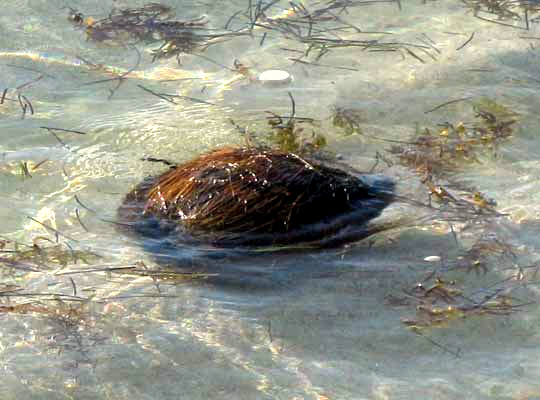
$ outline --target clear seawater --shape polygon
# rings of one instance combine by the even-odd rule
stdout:
[[[125,72],[136,64],[138,54],[132,47],[106,46],[86,40],[83,30],[67,21],[69,6],[95,18],[106,17],[113,7],[140,7],[141,1],[110,1],[4,0],[0,14],[0,90],[10,88],[0,109],[0,236],[6,243],[0,264],[0,397],[7,399],[540,399],[540,325],[536,274],[532,275],[540,246],[540,141],[540,25],[532,22],[527,30],[478,19],[460,0],[418,1],[368,3],[342,11],[340,18],[364,31],[391,33],[391,41],[423,45],[429,51],[415,51],[422,61],[405,52],[371,52],[356,48],[333,49],[314,66],[291,62],[306,46],[271,30],[260,45],[264,29],[255,28],[253,37],[241,37],[209,47],[202,57],[191,55],[151,62],[151,45],[137,45],[142,59],[111,97],[116,81],[87,84],[112,77],[101,68],[90,68],[80,58]],[[166,280],[123,273],[121,267],[160,268],[138,241],[122,233],[111,223],[125,194],[145,177],[163,171],[163,165],[141,161],[146,156],[181,162],[213,148],[245,141],[229,119],[254,132],[265,130],[266,111],[288,116],[291,107],[288,92],[295,97],[297,115],[317,119],[317,129],[327,136],[329,151],[339,155],[340,162],[364,171],[372,168],[376,152],[384,153],[390,145],[373,137],[407,141],[414,135],[415,128],[472,119],[471,100],[488,97],[520,114],[514,135],[497,149],[497,155],[460,171],[457,178],[495,199],[504,216],[486,228],[516,248],[516,258],[494,258],[487,273],[462,273],[457,284],[476,296],[499,282],[511,282],[527,306],[503,316],[486,314],[457,319],[445,325],[414,332],[402,322],[416,314],[415,304],[396,305],[387,299],[402,296],[436,268],[425,257],[452,258],[472,243],[477,232],[457,231],[458,244],[446,225],[400,229],[369,243],[362,242],[337,249],[266,253],[244,257],[204,259],[227,279],[208,277]],[[180,18],[207,16],[211,27],[222,28],[233,13],[248,8],[248,0],[167,0]],[[235,59],[257,71],[285,69],[295,78],[288,86],[272,87],[231,80],[236,73],[217,64],[232,67]],[[377,171],[391,176],[406,196],[427,197],[426,189],[411,170],[397,164],[390,168],[380,164]],[[330,123],[335,108],[356,110],[364,134],[345,135]],[[59,256],[8,263],[13,240],[20,242],[19,251],[29,245],[59,249]],[[158,92],[194,97],[208,103],[179,100],[173,105],[140,89],[137,84]],[[22,116],[14,88],[33,81],[19,91],[31,102],[35,114]],[[386,219],[415,215],[416,209],[406,204],[390,208]],[[342,36],[360,39],[383,38],[386,34],[349,32]],[[41,126],[78,130],[86,135],[56,131],[63,144]],[[290,5],[283,1],[267,12],[278,15]],[[440,104],[461,98],[471,98],[428,112]],[[202,261],[186,255],[186,269]],[[302,1],[307,9],[321,7],[322,2]],[[24,177],[19,165],[26,162],[32,177]],[[62,235],[56,235],[35,220],[54,228]],[[523,19],[508,22],[524,28]],[[235,18],[234,29],[247,21]],[[31,304],[13,311],[7,306]],[[515,275],[522,266],[526,277]]]

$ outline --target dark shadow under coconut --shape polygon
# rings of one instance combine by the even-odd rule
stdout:
[[[312,248],[330,247],[362,239],[382,229],[369,224],[393,199],[394,183],[386,177],[374,175],[356,176],[337,168],[330,167],[294,154],[264,149],[242,148],[222,148],[200,156],[192,160],[176,166],[159,176],[146,179],[127,195],[118,210],[119,223],[131,233],[153,241],[155,247],[161,242],[166,247],[200,246],[201,248],[254,250],[307,247]]]

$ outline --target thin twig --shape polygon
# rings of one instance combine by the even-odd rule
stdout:
[[[291,101],[291,113],[290,120],[293,120],[296,114],[296,108],[295,101],[293,97],[291,92],[289,91],[288,90],[288,95]]]
[[[17,89],[18,91],[33,84],[33,83],[37,82],[42,79],[43,79],[44,75],[39,75],[37,78],[22,84],[16,87],[16,91]]]
[[[77,203],[83,208],[90,212],[95,214],[96,212],[96,211],[90,208],[80,201],[80,200],[77,195],[74,195],[74,198]]]
[[[425,61],[420,57],[413,52],[413,51],[406,47],[404,47],[404,50],[410,55],[414,58],[421,62],[421,63],[425,64]]]
[[[127,78],[126,77],[133,72],[139,67],[142,57],[141,53],[134,44],[129,46],[135,50],[137,56],[137,60],[135,64],[123,73],[116,76],[112,78],[108,78],[90,82],[84,83],[81,86],[85,86],[97,84],[113,81],[118,81],[117,85],[113,89],[109,89],[110,93],[107,100],[111,100],[115,93],[120,87]],[[87,61],[79,57],[82,61],[88,63]],[[88,64],[93,65],[92,62]]]
[[[323,64],[309,62],[296,58],[289,58],[289,60],[299,63],[307,65],[315,66],[320,67],[332,68],[344,70],[353,71],[359,71],[358,69],[349,67],[345,67],[335,66]]]
[[[61,128],[42,126],[40,126],[41,129],[45,129],[49,131],[57,131],[73,133],[74,133],[83,135],[87,133],[85,132],[74,130]]]
[[[461,350],[459,347],[457,350],[453,350],[446,346],[440,343],[439,343],[417,330],[413,331],[418,335],[422,337],[435,346],[452,355],[456,357],[456,358],[460,358],[461,356]]]
[[[20,92],[17,97],[19,104],[22,110],[22,114],[21,119],[24,119],[26,114],[27,106],[28,108],[27,104],[23,103]]]
[[[198,103],[206,104],[214,106],[216,104],[199,99],[187,96],[173,94],[159,93],[153,91],[137,83],[137,87],[141,88],[141,89],[158,97],[168,102],[174,104],[178,104],[171,98],[178,98]]]
[[[86,269],[76,270],[69,270],[56,273],[54,274],[57,275],[68,275],[85,273],[106,272],[112,272],[122,270],[130,270],[137,269],[137,267],[133,266],[125,266],[121,267],[117,267],[97,268]]]
[[[178,165],[177,164],[165,159],[150,157],[144,157],[146,158],[142,158],[141,161],[153,162],[158,163],[162,163],[170,167],[174,168]]]
[[[44,72],[37,69],[31,68],[29,67],[12,64],[3,64],[6,66],[13,68],[20,69],[37,73],[44,76],[51,78],[54,78],[54,76]]]
[[[21,94],[20,95],[20,99],[21,97],[24,101],[25,105],[27,105],[29,107],[31,115],[35,114],[34,113],[34,109],[31,103],[27,97]]]
[[[58,244],[58,236],[61,236],[66,238],[75,242],[79,241],[61,232],[47,224],[44,223],[32,217],[28,216],[27,217],[27,218],[39,224],[48,230],[49,230],[55,233],[56,237],[56,241]]]
[[[441,104],[435,107],[424,112],[426,114],[430,113],[446,106],[452,104],[463,101],[469,100],[473,97],[464,97],[466,98],[462,98],[454,100],[449,101]]]
[[[76,297],[77,295],[77,288],[73,279],[74,278],[69,277],[69,279],[72,285],[73,291],[73,296]]]
[[[161,94],[155,92],[139,84],[136,86],[147,92],[168,102],[174,104],[179,104],[174,101],[168,98]]]
[[[470,36],[463,44],[456,48],[456,51],[458,51],[462,49],[472,41],[474,37],[475,33],[474,31]]]
[[[83,228],[86,232],[89,232],[89,230],[82,221],[80,215],[78,207],[77,209],[76,207],[75,211],[77,219],[79,223]]]

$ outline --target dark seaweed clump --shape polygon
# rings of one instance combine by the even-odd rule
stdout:
[[[536,0],[462,0],[464,4],[470,8],[476,17],[485,21],[491,22],[523,29],[529,29],[531,23],[536,23],[540,21],[540,3]]]
[[[191,53],[198,49],[204,49],[216,41],[221,41],[231,36],[238,36],[240,33],[219,33],[207,27],[208,21],[204,16],[199,18],[182,20],[174,19],[175,14],[171,7],[156,3],[151,3],[139,8],[113,9],[107,18],[95,20],[91,16],[85,19],[81,13],[71,9],[69,19],[76,24],[85,26],[85,32],[88,39],[96,42],[117,45],[144,43],[162,43],[152,54],[154,59],[174,57],[178,57],[184,53]]]

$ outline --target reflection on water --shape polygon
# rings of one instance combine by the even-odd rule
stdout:
[[[144,6],[144,1],[16,1],[5,6],[0,17],[0,127],[0,274],[0,352],[3,399],[112,398],[116,399],[239,398],[356,399],[463,398],[526,399],[540,397],[538,353],[537,280],[540,164],[538,154],[538,9],[536,3],[458,0],[382,2],[166,1],[176,15],[154,5],[151,20],[117,10]],[[292,115],[289,93],[294,97],[297,118],[308,118],[296,147],[324,136],[326,156],[355,169],[386,174],[395,180],[400,201],[381,214],[381,221],[400,221],[402,227],[338,249],[269,251],[252,254],[186,246],[171,266],[162,255],[144,251],[145,243],[116,229],[116,210],[126,194],[145,177],[162,173],[165,166],[141,160],[150,157],[180,162],[222,145],[244,144],[248,140],[273,143],[267,117]],[[258,84],[255,76],[267,69],[286,69],[294,79],[283,87]],[[129,19],[140,31],[112,30],[107,23]],[[209,21],[178,32],[178,21]],[[104,26],[119,44],[103,43]],[[77,25],[67,19],[75,10],[84,14]]]

